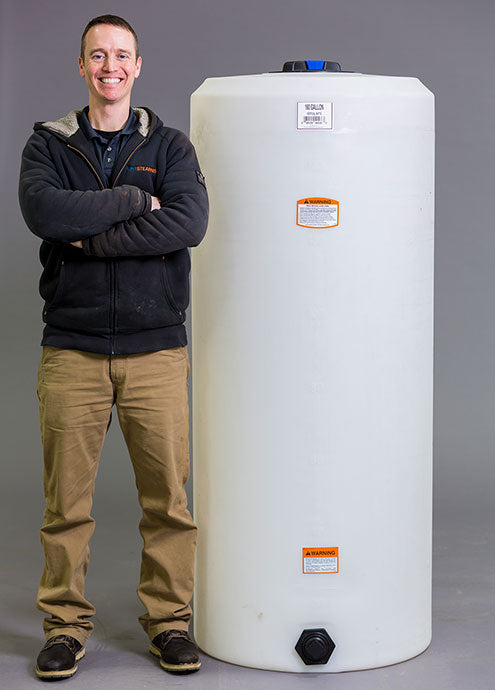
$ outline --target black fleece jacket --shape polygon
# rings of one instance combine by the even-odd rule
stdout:
[[[21,210],[29,229],[42,240],[39,254],[43,269],[39,284],[40,293],[45,302],[42,318],[45,323],[41,344],[108,354],[123,354],[152,351],[186,344],[185,311],[189,303],[190,247],[198,245],[207,230],[208,201],[205,183],[192,144],[181,131],[166,127],[149,108],[134,108],[140,126],[122,149],[106,188],[103,172],[90,143],[79,128],[76,110],[54,122],[36,123],[22,155],[19,192]],[[161,208],[151,212],[151,195],[161,199]],[[70,245],[74,240],[82,240],[83,249]]]

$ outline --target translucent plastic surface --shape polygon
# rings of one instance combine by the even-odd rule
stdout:
[[[356,670],[396,663],[422,652],[431,638],[431,565],[432,469],[434,96],[415,78],[319,73],[315,74],[273,74],[207,79],[191,98],[191,134],[207,184],[212,209],[206,239],[192,251],[192,300],[194,513],[199,529],[195,599],[195,636],[202,650],[228,662],[272,670],[319,672]],[[305,665],[294,648],[303,629],[325,628],[337,647],[326,664]],[[331,104],[325,128],[301,129],[301,104]],[[315,550],[314,572],[303,572],[303,548]],[[305,217],[323,225],[338,220],[332,227],[305,227]],[[320,209],[299,209],[309,200],[321,200]],[[338,561],[326,560],[328,549],[338,549]]]

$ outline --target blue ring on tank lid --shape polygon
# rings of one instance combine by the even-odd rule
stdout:
[[[307,60],[304,62],[306,62],[308,70],[323,70],[324,66],[324,61],[322,60]]]
[[[286,61],[283,65],[282,72],[296,72],[301,73],[305,72],[307,73],[316,71],[329,72],[342,72],[341,67],[339,63],[325,60],[298,60],[294,61]]]

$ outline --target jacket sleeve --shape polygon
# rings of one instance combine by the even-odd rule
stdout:
[[[139,217],[116,224],[112,229],[83,240],[83,251],[87,254],[102,257],[163,254],[199,244],[205,234],[208,220],[208,198],[206,188],[193,145],[183,133],[177,130],[171,140],[163,139],[158,155],[158,166],[166,164],[166,170],[160,188],[157,193],[161,203],[161,208],[147,213]]]
[[[22,214],[29,229],[37,236],[47,241],[69,243],[107,230],[117,223],[145,214],[151,207],[151,195],[132,185],[123,185],[112,189],[79,191],[65,189],[50,152],[47,139],[40,133],[35,132],[30,138],[23,151],[19,184],[19,200]]]

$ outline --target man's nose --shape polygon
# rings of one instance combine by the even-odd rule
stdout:
[[[116,59],[112,56],[106,56],[104,62],[104,69],[109,72],[114,71],[114,70],[116,66]]]

